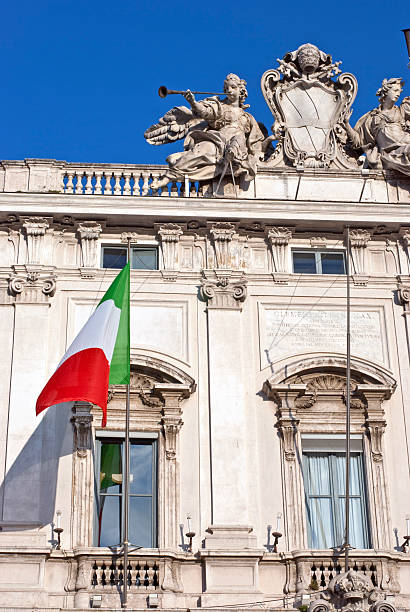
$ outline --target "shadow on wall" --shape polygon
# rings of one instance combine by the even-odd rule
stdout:
[[[70,420],[72,413],[72,402],[49,407],[39,418],[38,425],[16,457],[12,465],[7,471],[4,481],[0,487],[0,502],[2,506],[2,521],[10,524],[13,531],[31,529],[49,524],[54,520],[57,482],[59,470],[60,458],[72,454],[73,446],[73,432]],[[21,444],[21,434],[17,435],[10,432],[7,445],[7,454],[12,456]],[[71,479],[71,466],[68,473]],[[7,525],[3,525],[3,529],[7,529]]]

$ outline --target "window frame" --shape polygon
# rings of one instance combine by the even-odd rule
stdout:
[[[150,444],[152,449],[152,470],[151,474],[152,492],[151,496],[144,495],[144,497],[151,497],[152,501],[151,514],[151,548],[158,548],[158,505],[159,479],[158,434],[153,432],[130,432],[130,445],[141,443],[145,445]],[[124,464],[124,443],[125,441],[123,432],[97,431],[95,438],[94,485],[93,538],[92,536],[93,546],[100,548],[106,548],[98,544],[99,521],[100,495],[100,472],[101,450],[102,442],[106,442],[121,443],[121,448],[122,464]],[[121,510],[120,538],[121,542],[110,545],[115,546],[122,543],[123,525],[123,514]],[[142,497],[139,495],[130,493],[128,498],[135,497]],[[132,523],[131,507],[129,513],[129,523]],[[121,493],[111,495],[116,496],[122,499],[122,490]],[[131,545],[138,545],[138,543],[132,542]]]
[[[343,540],[344,524],[339,508],[340,500],[345,504],[345,495],[340,495],[337,491],[337,475],[336,462],[338,457],[343,457],[345,462],[345,436],[340,434],[329,436],[313,434],[302,437],[302,474],[305,499],[305,512],[308,542],[308,548],[314,550],[322,550],[313,546],[311,527],[311,523],[308,519],[308,513],[311,507],[309,503],[310,499],[326,498],[331,500],[332,534],[332,547],[338,547],[342,542],[338,543],[338,538]],[[359,458],[359,484],[360,494],[350,496],[361,500],[361,520],[363,531],[364,551],[372,547],[370,520],[368,486],[368,479],[366,471],[366,464],[362,436],[353,434],[351,438],[351,455]],[[311,486],[307,476],[306,456],[319,455],[328,457],[328,471],[330,494],[308,494]]]
[[[155,253],[156,263],[156,268],[137,268],[131,267],[132,270],[152,271],[159,270],[160,257],[159,256],[159,246],[157,241],[145,241],[140,243],[131,245],[131,263],[132,261],[132,252],[139,249],[142,250],[152,249]],[[103,267],[104,259],[104,249],[107,248],[118,249],[122,249],[127,250],[127,247],[123,243],[113,242],[108,243],[102,243],[100,247],[100,269],[113,270],[118,269],[116,268]]]
[[[344,271],[341,273],[334,274],[337,276],[342,274],[346,276],[346,251],[343,249],[331,249],[301,248],[296,247],[291,249],[292,274],[305,274],[324,275],[328,276],[332,275],[332,274],[324,273],[322,271],[322,254],[333,254],[342,255],[342,259]],[[293,257],[294,253],[305,253],[311,255],[313,252],[315,259],[315,272],[296,272],[294,268],[294,259]]]

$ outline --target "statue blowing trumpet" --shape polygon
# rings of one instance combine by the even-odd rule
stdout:
[[[169,95],[176,94],[182,94],[182,95],[186,93],[186,91],[173,90],[169,90],[166,86],[161,86],[158,90],[158,95],[162,98],[164,98]],[[193,91],[190,93],[194,94],[207,95],[216,95],[220,96],[225,95],[225,93],[215,92],[209,92]]]

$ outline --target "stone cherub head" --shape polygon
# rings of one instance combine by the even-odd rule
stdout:
[[[235,86],[239,89],[239,104],[242,108],[244,105],[244,103],[248,95],[248,92],[246,86],[246,81],[242,79],[234,73],[229,73],[226,77],[224,81],[224,93],[226,93],[230,83]]]

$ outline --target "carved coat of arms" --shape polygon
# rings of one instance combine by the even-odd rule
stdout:
[[[279,62],[279,68],[266,71],[262,77],[261,85],[264,96],[275,118],[271,140],[277,140],[277,146],[269,161],[271,165],[290,164],[299,167],[327,167],[332,166],[342,168],[357,166],[355,156],[346,145],[347,138],[344,126],[344,119],[349,113],[357,92],[357,82],[354,76],[348,73],[341,74],[335,81],[332,77],[340,73],[339,62],[333,63],[331,57],[310,44],[304,44],[296,50],[285,55]]]

